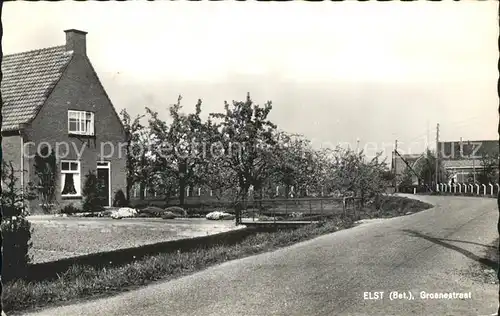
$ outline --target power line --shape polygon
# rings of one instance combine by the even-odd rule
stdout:
[[[474,120],[481,118],[481,116],[477,116],[470,119],[457,121],[451,123],[446,125],[450,128],[465,127],[476,122],[471,122]],[[419,134],[416,136],[410,139],[408,142],[412,142],[418,139],[427,135],[428,136],[430,132],[435,132],[437,128],[433,128],[435,129],[432,129],[427,132]]]

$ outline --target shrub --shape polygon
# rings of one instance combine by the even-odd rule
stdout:
[[[167,212],[170,212],[177,215],[185,217],[188,215],[186,210],[181,207],[175,206],[171,206],[173,207],[169,207],[165,208],[166,213]]]
[[[120,189],[115,193],[113,205],[115,207],[127,207],[128,205],[124,192]]]
[[[140,214],[146,214],[150,217],[161,217],[164,212],[165,211],[161,208],[154,206],[149,206],[139,210]]]
[[[104,210],[100,194],[102,187],[96,175],[93,171],[89,171],[89,172],[86,176],[85,184],[83,190],[84,201],[83,202],[83,210],[86,212],[99,212]]]
[[[0,225],[2,236],[3,255],[2,270],[2,280],[9,281],[25,277],[27,273],[28,266],[31,261],[31,257],[29,255],[29,251],[32,246],[31,238],[32,230],[30,222],[25,217],[28,215],[25,207],[25,200],[30,200],[35,198],[32,188],[28,190],[21,190],[17,184],[18,179],[15,175],[15,171],[11,163],[2,162],[2,185],[4,188],[1,195],[0,201],[2,212],[2,219]]]
[[[29,265],[32,259],[28,252],[32,246],[31,237],[33,230],[31,227],[31,223],[24,217],[12,216],[2,218],[1,229],[3,242],[2,280],[9,281],[26,277]]]
[[[162,219],[174,219],[178,216],[177,215],[170,211],[165,211],[161,216]]]
[[[64,206],[60,211],[60,213],[65,214],[71,214],[80,213],[81,211],[80,209],[76,207],[72,204],[71,204]]]
[[[56,181],[57,167],[56,158],[54,150],[49,153],[48,147],[42,147],[40,154],[37,151],[34,161],[34,171],[37,178],[36,186],[38,195],[41,201],[41,207],[45,213],[51,213],[52,209],[54,205],[56,189]]]

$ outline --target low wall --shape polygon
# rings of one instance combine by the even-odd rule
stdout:
[[[238,243],[250,235],[263,230],[256,228],[244,228],[240,229],[206,236],[183,239],[163,242],[130,248],[121,249],[62,259],[55,261],[33,264],[29,268],[27,279],[31,281],[37,281],[57,278],[58,274],[65,273],[71,266],[76,265],[90,266],[98,268],[123,265],[129,263],[147,256],[163,253],[174,253],[180,250],[184,252],[191,250],[198,249],[207,248],[222,244],[229,245]]]

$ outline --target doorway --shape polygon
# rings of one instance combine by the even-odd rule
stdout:
[[[103,207],[111,207],[111,189],[110,166],[110,162],[103,161],[99,161],[97,164],[97,179],[102,188],[99,193],[101,202]]]

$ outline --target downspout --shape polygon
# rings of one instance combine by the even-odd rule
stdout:
[[[25,207],[24,194],[24,182],[25,184],[24,165],[25,154],[24,147],[24,141],[26,126],[26,124],[19,124],[20,146],[21,144],[20,155],[21,153],[20,166],[20,170],[21,174],[20,177],[21,193],[23,197],[22,200],[22,204],[23,208]]]

